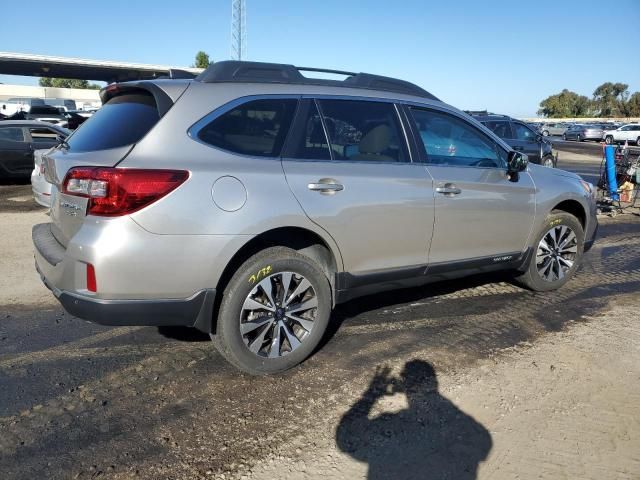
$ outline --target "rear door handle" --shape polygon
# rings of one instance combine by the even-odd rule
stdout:
[[[340,184],[336,180],[328,178],[322,178],[316,183],[308,183],[308,189],[312,191],[317,191],[321,193],[329,194],[333,194],[340,191],[344,190],[344,185]]]
[[[456,187],[456,185],[452,183],[445,183],[444,186],[436,188],[436,192],[442,194],[446,196],[452,196],[460,194],[462,191],[460,188]]]

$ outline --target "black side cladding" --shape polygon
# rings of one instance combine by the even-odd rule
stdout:
[[[222,61],[210,65],[206,70],[196,77],[196,81],[204,83],[271,83],[331,86],[357,88],[391,92],[422,97],[434,100],[438,100],[435,96],[418,86],[406,81],[388,77],[364,73],[355,73],[336,70],[304,67],[297,67],[293,65],[272,63],[236,61]],[[312,78],[305,77],[300,71],[318,72],[347,75],[346,80],[335,80]]]

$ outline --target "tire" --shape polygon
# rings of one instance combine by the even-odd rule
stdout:
[[[584,231],[578,219],[572,215],[562,211],[554,210],[547,218],[535,238],[535,242],[525,271],[515,278],[519,283],[529,289],[540,292],[555,290],[561,287],[573,276],[579,265],[583,254],[584,244]],[[553,254],[554,243],[557,235],[561,235],[559,244],[566,240],[570,240],[564,248],[565,254],[560,250],[560,256],[563,260],[557,260],[558,256]],[[549,255],[543,246],[543,239],[549,252]],[[573,233],[574,240],[569,239]]]
[[[564,135],[562,137],[564,141],[567,141],[567,138],[566,134],[562,134]]]
[[[553,157],[551,156],[546,156],[548,157],[544,157],[541,163],[542,166],[550,168],[554,168],[555,166],[555,161]]]
[[[332,305],[331,287],[325,274],[316,262],[292,249],[284,247],[270,247],[252,256],[235,272],[224,291],[218,315],[216,334],[211,336],[215,346],[225,359],[239,369],[253,375],[262,375],[282,372],[292,368],[305,360],[315,349],[325,333],[330,317]],[[302,304],[311,307],[298,310],[299,315],[285,313],[290,308],[299,308]],[[281,286],[288,282],[290,287],[285,290]],[[267,289],[271,289],[270,296],[266,295]],[[245,330],[241,332],[241,325],[245,325]],[[277,348],[271,348],[278,341]]]
[[[546,130],[545,129],[542,133],[542,135],[546,137],[547,136],[549,136],[549,132]]]
[[[581,137],[582,136],[578,134],[577,136],[577,140],[578,142],[582,142],[583,141]]]
[[[636,145],[639,146],[640,146],[640,138],[639,136],[636,140]]]
[[[613,137],[609,135],[605,137],[605,144],[609,145],[613,144]]]

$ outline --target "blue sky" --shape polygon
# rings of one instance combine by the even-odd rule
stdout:
[[[448,103],[464,109],[483,109],[520,116],[532,116],[543,98],[567,88],[590,97],[597,86],[606,81],[627,83],[632,92],[640,90],[640,0],[595,1],[585,0],[485,1],[343,0],[247,0],[248,59],[367,72],[399,77],[417,83]],[[191,65],[196,51],[203,49],[215,60],[229,59],[231,0],[150,1],[140,0],[96,2],[67,0],[54,7],[51,1],[30,0],[26,2],[3,1],[0,50],[5,51],[185,66]],[[0,76],[0,83],[37,84],[35,78]]]

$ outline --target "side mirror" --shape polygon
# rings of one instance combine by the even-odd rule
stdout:
[[[528,162],[528,157],[527,155],[517,151],[510,151],[508,158],[508,164],[507,173],[511,174],[516,173],[523,171],[527,168]]]

